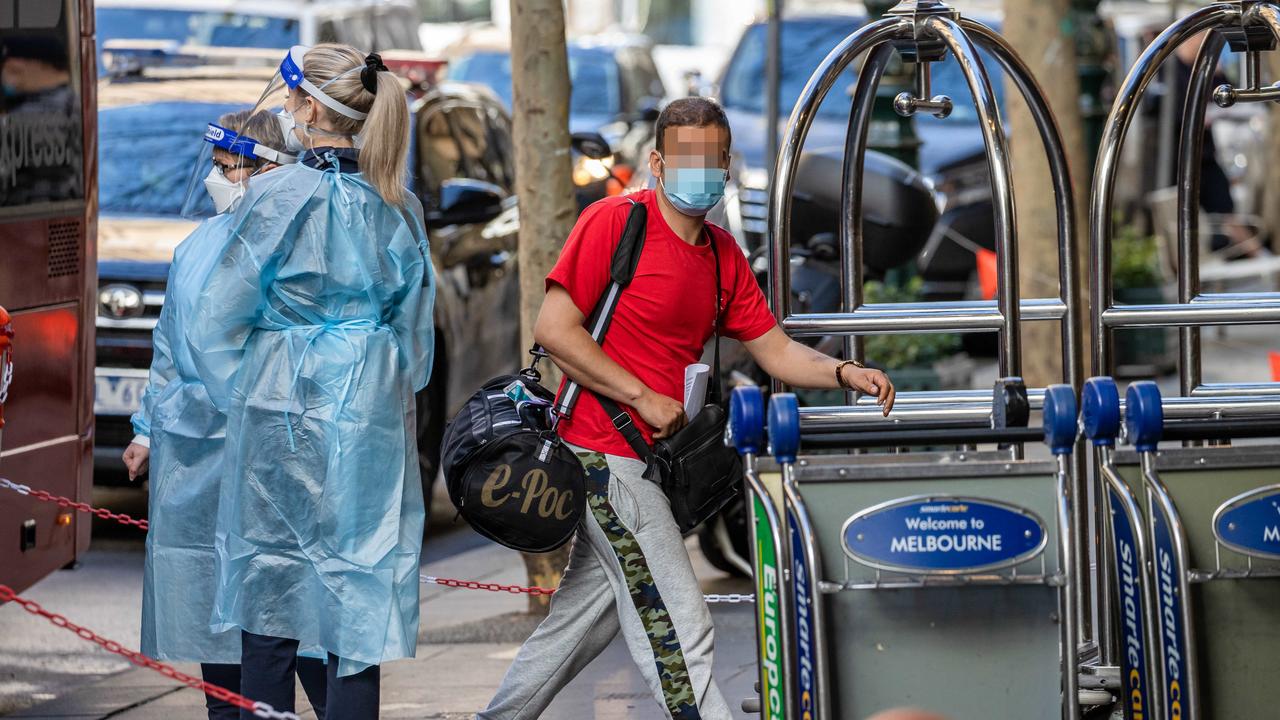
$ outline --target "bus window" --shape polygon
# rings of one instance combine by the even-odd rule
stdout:
[[[84,195],[83,178],[83,131],[79,84],[78,39],[72,36],[73,24],[68,22],[64,3],[0,3],[0,15],[17,12],[16,17],[0,17],[0,148],[0,211],[39,203],[82,199]]]

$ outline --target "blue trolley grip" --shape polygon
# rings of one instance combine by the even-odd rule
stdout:
[[[758,455],[765,447],[764,403],[761,389],[757,386],[741,386],[733,389],[730,399],[730,410],[729,431],[727,442],[742,455]]]
[[[800,425],[798,403],[795,395],[790,393],[779,393],[771,397],[769,407],[769,435],[771,452],[779,464],[788,465],[795,462],[798,454],[800,442]]]
[[[1082,408],[1080,422],[1082,432],[1092,443],[1095,447],[1113,447],[1120,430],[1120,408],[1118,388],[1112,377],[1099,376],[1089,378],[1084,384],[1081,395]]]
[[[1077,418],[1075,394],[1071,386],[1064,384],[1056,384],[1046,388],[1043,409],[1043,428],[1045,442],[1055,456],[1072,453],[1077,435]]]
[[[1125,423],[1128,440],[1139,453],[1155,452],[1163,434],[1163,414],[1161,394],[1155,381],[1139,381],[1129,385],[1126,392]]]

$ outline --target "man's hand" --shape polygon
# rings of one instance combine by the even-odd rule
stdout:
[[[853,387],[877,398],[877,405],[881,406],[884,416],[888,416],[893,406],[896,392],[889,377],[882,370],[867,368],[859,368],[853,365],[847,365],[842,368],[843,379]]]
[[[133,481],[142,475],[147,473],[149,462],[149,448],[136,443],[130,443],[123,455],[123,460],[128,472],[130,481]]]
[[[671,436],[687,424],[687,418],[682,404],[678,401],[665,395],[646,389],[638,401],[634,404],[634,408],[645,422],[655,429],[654,439],[663,439]]]

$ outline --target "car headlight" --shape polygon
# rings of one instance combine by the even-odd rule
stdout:
[[[607,179],[610,175],[610,171],[615,162],[613,156],[608,156],[600,159],[590,158],[584,155],[578,157],[572,170],[572,180],[576,186],[583,187]]]

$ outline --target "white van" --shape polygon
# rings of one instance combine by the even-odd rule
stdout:
[[[258,0],[96,0],[97,38],[100,50],[109,41],[171,42],[178,46],[261,48],[287,48],[293,45],[312,45],[323,42],[340,42],[371,51],[391,49],[420,50],[418,6],[414,0],[273,0],[269,3]]]

